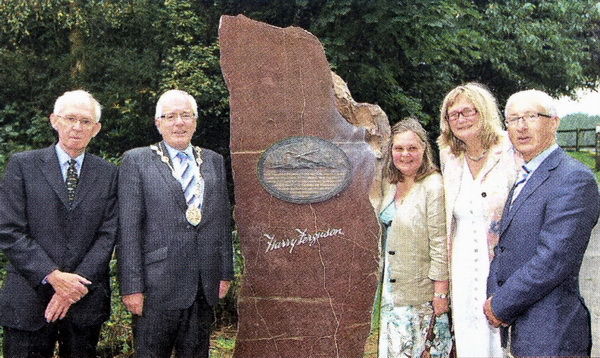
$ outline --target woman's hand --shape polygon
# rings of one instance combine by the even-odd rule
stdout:
[[[447,297],[443,298],[439,297],[434,297],[433,300],[433,306],[435,315],[438,316],[449,311],[449,301]]]

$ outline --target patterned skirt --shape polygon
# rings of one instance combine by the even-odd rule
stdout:
[[[431,302],[416,306],[398,306],[382,305],[381,310],[379,345],[379,358],[420,357],[425,345],[425,338],[430,320],[433,314],[433,310]],[[435,338],[430,351],[432,357],[448,357],[452,344],[447,313],[435,318],[437,319],[434,327]]]

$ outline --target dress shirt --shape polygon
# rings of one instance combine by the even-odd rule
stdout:
[[[531,177],[536,169],[540,166],[543,161],[555,150],[558,148],[558,144],[555,143],[552,145],[528,162],[525,163],[525,167],[529,170],[529,173],[525,181],[522,185],[524,186]]]
[[[184,150],[179,150],[174,148],[170,146],[165,142],[164,143],[166,148],[174,170],[178,175],[177,180],[181,182],[182,166],[181,160],[177,156],[178,152],[182,152],[188,155],[188,159],[194,174],[198,180],[200,188],[199,193],[199,206],[202,207],[203,202],[204,184],[205,186],[204,180],[200,175],[199,168],[195,158],[194,150],[191,144]]]
[[[69,154],[66,153],[62,147],[57,143],[55,147],[59,162],[63,179],[65,181],[66,181],[68,166],[69,168],[69,160],[74,159],[76,162],[76,168],[78,176],[80,176],[83,162],[85,154],[85,152],[75,158],[71,158]]]

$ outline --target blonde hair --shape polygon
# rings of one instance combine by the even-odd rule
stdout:
[[[470,101],[478,112],[482,125],[482,130],[480,136],[481,143],[484,150],[488,149],[499,142],[500,138],[500,134],[503,129],[502,124],[502,117],[495,98],[485,86],[479,83],[471,82],[455,88],[446,95],[442,104],[440,112],[440,121],[441,133],[437,141],[440,148],[449,148],[452,154],[457,156],[463,153],[466,149],[466,144],[455,136],[452,132],[448,120],[448,108],[462,98]]]
[[[416,174],[415,181],[418,181],[439,170],[435,164],[433,157],[433,151],[429,141],[427,133],[418,120],[411,118],[405,118],[394,125],[391,129],[391,133],[387,145],[387,150],[385,154],[383,168],[383,176],[391,183],[403,182],[405,178],[401,171],[396,168],[393,162],[392,154],[393,142],[394,137],[398,134],[410,131],[417,135],[424,147],[424,151],[422,163]]]

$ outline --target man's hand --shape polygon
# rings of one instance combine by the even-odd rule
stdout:
[[[45,318],[48,323],[54,322],[58,319],[63,319],[66,315],[71,305],[69,301],[65,299],[55,292],[47,307],[45,311]]]
[[[63,272],[58,270],[55,270],[46,277],[46,281],[51,284],[57,294],[72,304],[76,302],[88,293],[88,288],[85,286],[93,283],[82,276],[72,273]]]
[[[220,281],[219,290],[219,298],[224,298],[226,295],[230,286],[230,281],[222,281],[224,280]]]
[[[144,297],[144,293],[132,293],[134,294],[124,295],[122,299],[127,309],[132,313],[136,315],[141,316],[143,312]]]
[[[491,301],[493,297],[489,297],[485,302],[483,307],[483,311],[488,321],[492,326],[497,327],[502,326],[507,327],[510,326],[506,323],[500,320],[494,313],[491,306]]]

